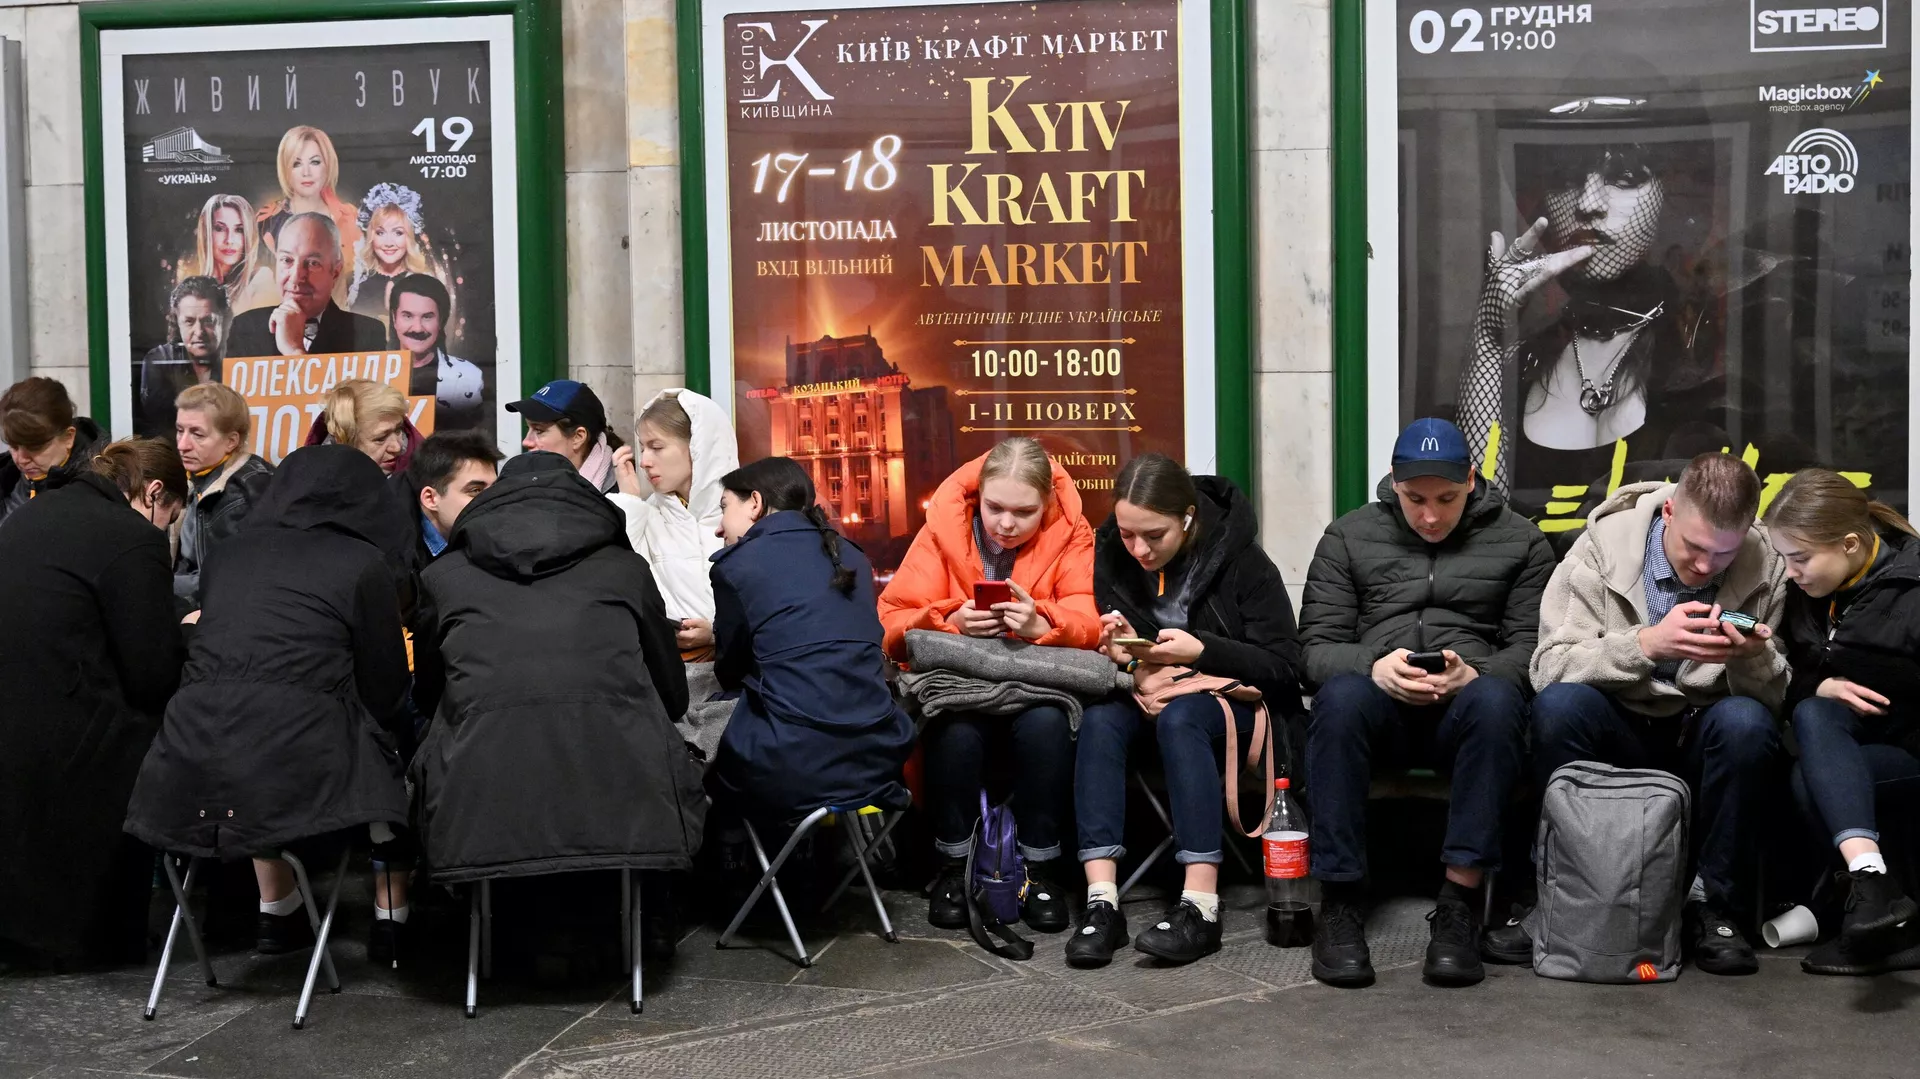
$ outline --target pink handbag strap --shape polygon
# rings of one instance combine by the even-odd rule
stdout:
[[[1237,724],[1232,702],[1223,695],[1213,694],[1225,713],[1226,751],[1223,778],[1224,793],[1227,815],[1236,831],[1250,838],[1257,838],[1265,832],[1272,817],[1275,804],[1274,786],[1275,776],[1272,729],[1268,708],[1264,700],[1255,703],[1255,718],[1244,767],[1251,768],[1257,759],[1264,758],[1266,800],[1263,815],[1253,830],[1246,829],[1240,817],[1238,780],[1241,764],[1236,758],[1238,739]]]

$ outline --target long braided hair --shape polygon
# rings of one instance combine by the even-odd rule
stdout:
[[[817,503],[815,487],[807,473],[798,463],[787,457],[767,457],[735,469],[721,478],[721,486],[743,500],[757,492],[760,496],[766,513],[790,510],[800,512],[818,530],[823,551],[833,566],[832,586],[843,594],[851,595],[855,582],[854,571],[842,565],[840,549],[841,538]]]

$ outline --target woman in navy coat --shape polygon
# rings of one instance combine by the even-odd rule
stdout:
[[[837,534],[815,502],[815,490],[804,469],[787,457],[756,461],[722,477],[722,534],[728,546],[711,556],[715,597],[716,675],[724,687],[743,691],[708,777],[714,796],[756,818],[792,819],[825,805],[904,807],[908,799],[900,775],[915,738],[912,722],[890,695],[870,565],[860,549]]]

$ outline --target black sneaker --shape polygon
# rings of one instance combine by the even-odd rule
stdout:
[[[1720,975],[1744,975],[1756,973],[1758,969],[1757,956],[1729,914],[1710,902],[1688,902],[1685,907],[1685,921],[1691,927],[1688,936],[1692,939],[1694,961],[1701,970]]]
[[[946,929],[965,929],[968,925],[966,876],[964,861],[949,861],[943,865],[931,891],[928,910],[928,920],[935,927]]]
[[[1840,937],[1849,944],[1857,944],[1911,919],[1920,909],[1914,900],[1904,894],[1896,881],[1885,872],[1860,871],[1849,874],[1851,889],[1846,902]]]
[[[1364,916],[1359,906],[1342,898],[1327,896],[1323,902],[1318,930],[1313,944],[1311,971],[1316,979],[1327,985],[1342,988],[1361,988],[1374,985],[1375,975],[1364,933]]]
[[[1222,923],[1218,920],[1208,921],[1193,903],[1183,898],[1166,917],[1142,933],[1134,942],[1135,949],[1153,957],[1175,965],[1190,963],[1218,951],[1221,945]]]
[[[1531,912],[1531,908],[1516,903],[1509,917],[1501,924],[1488,928],[1482,938],[1480,952],[1484,961],[1512,965],[1531,965],[1533,958],[1533,943],[1524,925],[1524,920]]]
[[[1475,984],[1483,980],[1485,972],[1478,953],[1481,926],[1478,913],[1471,904],[1451,895],[1442,895],[1427,917],[1430,927],[1430,939],[1422,974],[1428,982],[1439,985],[1462,986]]]
[[[287,915],[274,915],[263,912],[258,914],[256,924],[256,952],[268,955],[283,954],[311,947],[315,941],[314,932],[303,907]]]
[[[408,924],[375,917],[370,928],[367,948],[369,961],[377,965],[388,965],[397,968],[400,955],[406,950],[406,942],[410,936]]]
[[[1104,901],[1096,900],[1087,905],[1082,926],[1068,941],[1065,947],[1066,962],[1071,966],[1083,969],[1092,969],[1107,966],[1114,952],[1130,943],[1124,914],[1114,906]]]
[[[1056,862],[1031,863],[1028,868],[1029,884],[1022,906],[1022,921],[1035,932],[1056,933],[1070,928],[1071,920],[1065,896],[1054,886]]]
[[[1871,976],[1900,971],[1920,969],[1920,926],[1910,922],[1857,942],[1837,938],[1815,948],[1801,960],[1801,968],[1808,974],[1840,976]]]

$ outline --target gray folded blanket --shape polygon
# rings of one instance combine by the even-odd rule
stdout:
[[[1013,714],[1038,705],[1054,705],[1065,711],[1076,733],[1087,701],[1099,701],[1117,690],[1131,690],[1131,679],[1099,651],[1037,645],[1007,638],[976,638],[936,631],[912,630],[906,634],[911,669],[899,678],[900,687],[917,703],[922,717],[930,719],[947,712]]]
[[[683,739],[700,750],[709,764],[713,761],[726,726],[737,704],[737,699],[713,701],[707,699],[722,689],[714,672],[715,666],[712,662],[685,663],[689,695],[689,706],[686,715],[674,721]]]

